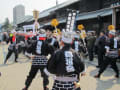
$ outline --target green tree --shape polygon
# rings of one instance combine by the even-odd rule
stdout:
[[[4,28],[6,32],[7,30],[7,32],[13,29],[12,24],[10,24],[10,22],[8,18],[6,18],[4,24]]]
[[[12,24],[10,22],[9,26],[9,30],[12,30],[13,28]]]

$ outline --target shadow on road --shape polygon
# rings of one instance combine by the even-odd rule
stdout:
[[[12,63],[6,64],[0,64],[0,67],[5,67],[11,65],[16,64],[16,62],[10,62]],[[18,61],[17,63],[21,63],[20,64],[31,62],[31,60],[27,60],[25,61]]]
[[[112,78],[113,79],[104,80],[96,79],[97,81],[97,86],[96,90],[107,90],[111,88],[112,88],[113,85],[120,84],[120,79]],[[105,70],[105,72],[101,75],[104,77],[108,77],[112,76],[114,72],[111,71],[109,67],[106,72]],[[90,76],[94,77],[98,72],[98,69],[96,69],[90,72]]]
[[[106,90],[111,89],[113,85],[118,84],[120,83],[120,80],[118,79],[112,78],[114,79],[105,80],[105,81],[98,79],[97,82],[97,86],[96,90]]]
[[[13,63],[7,64],[0,64],[0,67],[3,67],[15,64],[14,61]]]

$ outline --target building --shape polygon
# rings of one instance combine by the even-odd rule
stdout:
[[[68,1],[53,7],[43,11],[44,12],[40,12],[39,16],[39,20],[38,21],[42,27],[46,29],[51,29],[52,31],[53,27],[51,25],[51,21],[53,18],[57,18],[58,19],[60,24],[59,24],[58,28],[63,29],[61,28],[65,28],[66,24],[66,19],[67,9],[79,10],[80,13],[78,15],[76,19],[76,28],[77,30],[77,25],[82,24],[84,24],[86,30],[93,30],[97,32],[98,35],[101,30],[107,30],[108,25],[112,24],[115,25],[115,26],[117,30],[120,29],[120,0],[68,0]],[[34,18],[31,19],[18,24],[18,27],[21,27],[25,25],[33,24],[34,22]]]
[[[22,23],[27,21],[28,20],[32,19],[34,17],[30,15],[28,15],[24,16],[20,21],[19,19],[19,23]],[[16,28],[17,31],[22,30],[23,30],[22,26],[21,28]]]
[[[16,25],[19,23],[20,23],[20,22],[25,16],[25,7],[22,5],[18,5],[14,7],[13,10],[13,24]]]

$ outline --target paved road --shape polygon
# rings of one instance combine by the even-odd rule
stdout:
[[[2,74],[2,76],[0,78],[0,90],[20,90],[24,87],[24,83],[27,76],[29,72],[31,64],[32,63],[28,60],[22,55],[20,55],[19,61],[18,63],[14,63],[11,59],[15,57],[12,57],[7,63],[7,65],[3,65],[2,62],[3,64],[3,56],[1,52],[2,52],[2,49],[0,45],[0,71]],[[112,69],[108,68],[101,77],[101,79],[96,79],[92,77],[97,73],[98,69],[96,69],[95,65],[98,63],[95,61],[91,63],[92,62],[87,61],[87,59],[85,59],[86,67],[87,68],[86,72],[86,76],[82,77],[81,78],[81,86],[82,90],[120,90],[120,79],[115,79],[114,77],[114,73]],[[42,77],[41,79],[40,74],[39,71],[36,77],[33,81],[29,89],[30,90],[43,90],[42,85]],[[49,79],[50,80],[50,84],[49,86],[51,89],[53,82],[53,80],[51,76]],[[5,46],[5,50],[7,53],[7,46]],[[120,66],[119,63],[118,65]]]

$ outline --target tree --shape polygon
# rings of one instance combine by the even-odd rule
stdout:
[[[4,24],[4,28],[6,32],[7,30],[7,32],[11,30],[12,30],[13,26],[12,28],[12,24],[10,24],[10,22],[8,18],[6,18]]]
[[[6,18],[4,23],[4,27],[5,31],[8,31],[9,25],[9,20],[10,19]]]
[[[13,28],[12,24],[10,22],[9,26],[9,30],[12,30]]]

